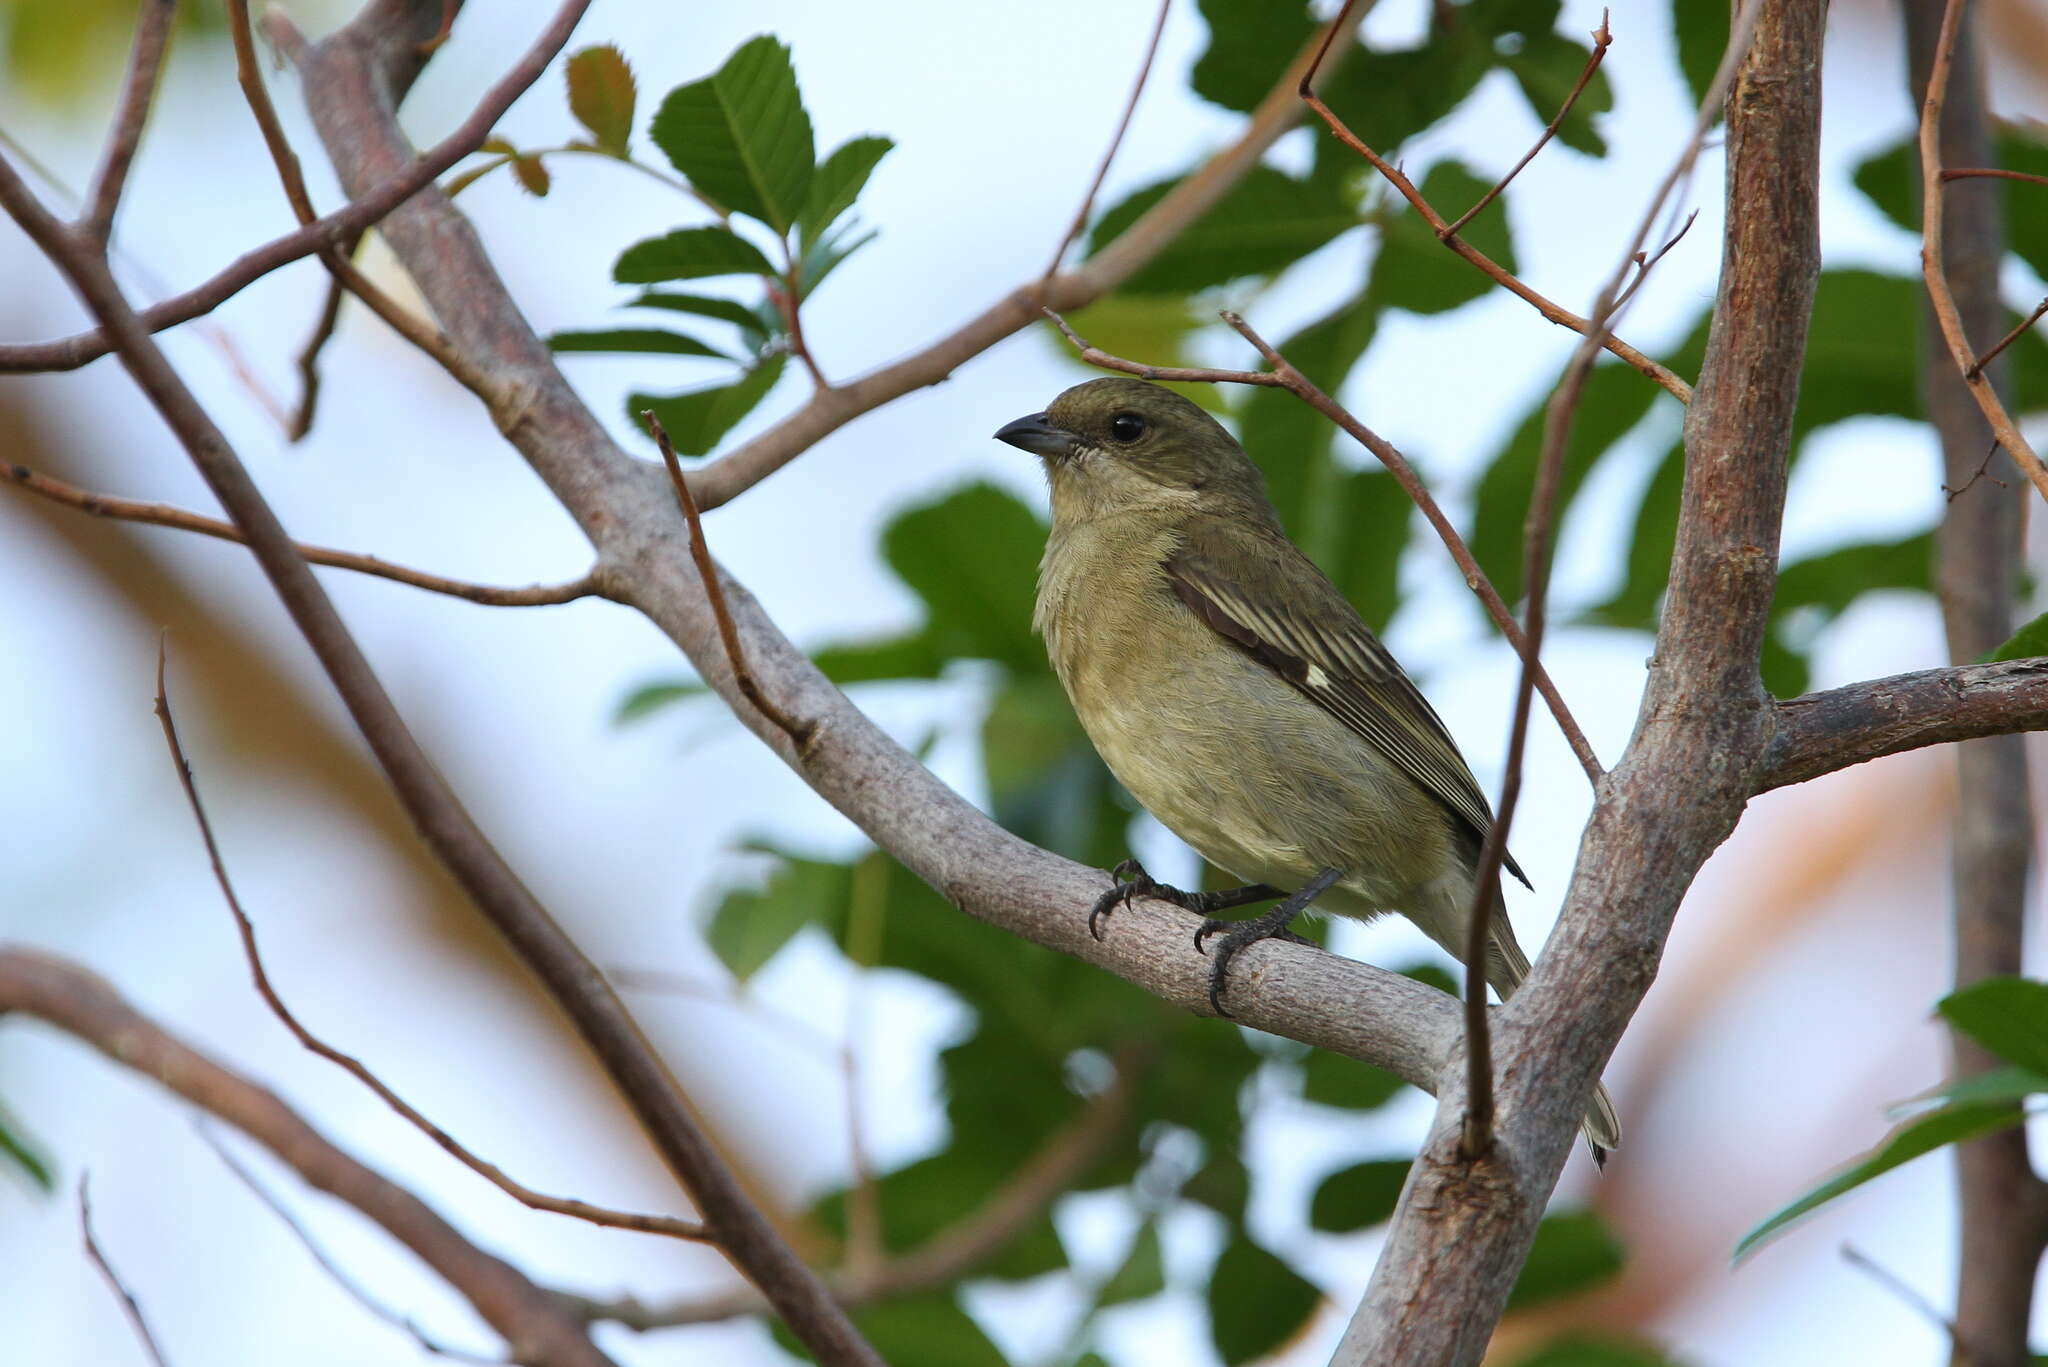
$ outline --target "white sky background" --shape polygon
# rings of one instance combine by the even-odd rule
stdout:
[[[722,1278],[711,1256],[513,1208],[288,1039],[256,1002],[147,708],[156,637],[84,594],[29,519],[10,517],[0,538],[0,774],[0,933],[87,962],[163,1023],[282,1092],[327,1132],[544,1281],[654,1295]],[[1763,801],[1704,876],[1672,943],[1665,977],[1609,1076],[1628,1110],[1632,1057],[1663,1011],[1711,1012],[1713,1045],[1663,1060],[1661,1121],[1631,1134],[1632,1203],[1733,1236],[1882,1128],[1877,1108],[1939,1078],[1938,1036],[1922,1019],[1947,974],[1937,761],[1911,758]],[[930,342],[1045,265],[1120,109],[1154,9],[1148,0],[1035,6],[639,5],[600,0],[571,45],[616,40],[636,62],[644,108],[761,30],[790,41],[821,151],[864,131],[896,138],[860,209],[881,232],[806,309],[806,333],[829,374],[848,377]],[[756,835],[844,853],[853,830],[711,703],[617,730],[608,718],[627,687],[682,671],[673,649],[634,614],[605,604],[495,611],[329,571],[325,578],[407,717],[486,827],[600,962],[706,970],[691,924]],[[0,1097],[58,1157],[67,1191],[51,1201],[0,1182],[0,1321],[26,1364],[139,1362],[106,1290],[79,1255],[70,1187],[90,1167],[100,1234],[177,1363],[405,1361],[408,1343],[339,1293],[192,1134],[183,1106],[49,1030],[0,1026]],[[418,951],[403,872],[362,851],[329,804],[211,755],[205,716],[181,718],[231,865],[287,996],[309,1020],[486,1155],[537,1187],[654,1209],[673,1199],[658,1171],[607,1130],[568,1054],[488,976]],[[207,341],[184,328],[165,343],[297,535],[453,574],[512,584],[579,574],[582,540],[466,396],[357,308],[327,358],[327,408],[312,440],[292,449]],[[985,435],[1086,375],[1035,333],[846,428],[708,523],[715,550],[798,642],[811,646],[910,626],[916,608],[876,557],[875,532],[893,509],[983,477],[1043,504],[1035,466]],[[1923,1363],[1942,1347],[1936,1328],[1834,1255],[1847,1238],[1944,1305],[1953,1251],[1946,1169],[1932,1160],[1897,1175],[1679,1307],[1663,1325],[1680,1356],[1699,1365]],[[1395,315],[1343,397],[1413,456],[1459,518],[1476,464],[1555,375],[1574,339],[1500,292],[1444,318]],[[1550,147],[1511,200],[1524,278],[1581,310],[1615,260],[1688,122],[1660,4],[1617,6],[1605,161]],[[120,222],[124,250],[177,289],[292,224],[238,96],[224,42],[179,47]],[[696,1096],[796,1201],[844,1171],[843,1104],[834,1070],[728,1009],[647,999],[643,1017]],[[626,171],[564,157],[545,202],[497,175],[462,198],[538,328],[601,326],[625,292],[607,279],[619,248],[677,224],[681,200]],[[1848,189],[1847,168],[1906,129],[1894,16],[1838,5],[1831,35],[1823,214],[1830,262],[1911,270],[1915,245]],[[1490,790],[1496,783],[1514,670],[1434,545],[1417,544],[1391,643],[1422,679]],[[1823,436],[1794,479],[1788,556],[1929,525],[1940,507],[1928,440],[1898,423],[1861,423]],[[1869,876],[1823,890],[1830,908],[1786,940],[1783,971],[1718,1002],[1686,999],[1687,972],[1844,810],[1899,812]],[[118,370],[106,361],[73,375],[13,380],[90,459],[96,488],[210,508],[186,461]],[[929,1056],[960,1008],[894,976],[861,993],[867,1116],[878,1156],[893,1167],[938,1142]],[[1259,1121],[1258,1232],[1277,1236],[1326,1170],[1414,1143],[1428,1110],[1418,1099],[1367,1121],[1276,1103]],[[1187,165],[1238,125],[1185,90],[1205,30],[1181,2],[1104,202]],[[1588,797],[1568,751],[1539,717],[1514,845],[1540,891],[1513,906],[1533,944],[1566,880]],[[438,138],[532,39],[551,7],[526,0],[471,9],[405,109],[416,141]],[[468,1347],[490,1340],[383,1235],[262,1164],[327,1245],[383,1296]],[[1678,417],[1665,401],[1567,523],[1556,591],[1565,609],[1606,591],[1617,525]],[[1548,662],[1605,759],[1625,744],[1648,641],[1625,633],[1557,631]],[[1650,351],[1676,339],[1713,291],[1721,164],[1710,152],[1690,190],[1701,219],[1637,301],[1621,330]],[[1939,663],[1939,625],[1926,605],[1864,604],[1825,638],[1816,686]],[[324,279],[308,262],[261,283],[214,314],[280,395]],[[1512,164],[1541,122],[1498,75],[1447,124],[1404,151],[1411,174],[1454,152],[1487,173]],[[314,667],[242,552],[161,531],[164,548],[310,678]],[[982,699],[970,680],[860,694],[881,722],[912,738],[940,719],[939,770],[964,783]],[[74,330],[80,313],[11,226],[0,229],[0,315],[9,341]],[[837,1034],[849,1016],[847,982],[825,947],[800,944],[760,980],[761,1000]],[[1354,279],[1370,243],[1353,233],[1254,305],[1253,322],[1277,339]],[[1333,1305],[1287,1361],[1324,1361],[1368,1273],[1372,1240],[1314,1238],[1307,1247]],[[81,185],[100,132],[0,90],[0,124]],[[756,1328],[606,1339],[628,1363],[779,1360]],[[576,358],[568,373],[617,431],[626,390],[699,383],[691,361]],[[1124,1362],[1208,1361],[1200,1319],[1143,1306],[1111,1317]],[[1007,1346],[1029,1358],[1060,1342],[1064,1301],[1029,1287],[990,1296]],[[554,72],[503,123],[515,142],[543,146],[572,132]],[[1081,1257],[1114,1257],[1115,1211],[1082,1199],[1063,1213]],[[1426,950],[1403,924],[1342,937],[1344,951],[1401,964]],[[324,205],[337,202],[288,76],[274,88]],[[1386,0],[1367,33],[1388,46],[1418,37],[1424,5]],[[1171,1225],[1176,1257],[1200,1260],[1214,1232],[1195,1216]],[[738,439],[801,401],[795,371]],[[1568,2],[1564,30],[1591,30],[1600,6]],[[1215,359],[1249,363],[1227,336]]]

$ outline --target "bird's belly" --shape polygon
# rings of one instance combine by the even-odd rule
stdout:
[[[1449,813],[1366,741],[1257,663],[1245,659],[1241,668],[1179,671],[1170,688],[1119,688],[1108,692],[1137,702],[1080,709],[1098,751],[1118,779],[1144,807],[1210,862],[1244,880],[1293,889],[1331,865],[1346,872],[1329,909],[1359,916],[1401,905],[1412,890],[1440,876],[1453,856]]]

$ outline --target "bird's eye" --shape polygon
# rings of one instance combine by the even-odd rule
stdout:
[[[1110,424],[1110,431],[1113,438],[1121,443],[1131,443],[1143,436],[1146,430],[1145,419],[1136,413],[1126,412],[1114,416]]]

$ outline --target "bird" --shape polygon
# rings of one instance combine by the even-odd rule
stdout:
[[[1346,598],[1287,536],[1257,466],[1217,419],[1174,390],[1136,378],[1106,377],[1068,388],[1045,409],[1003,425],[994,438],[1040,457],[1050,488],[1052,522],[1037,584],[1033,623],[1080,722],[1109,769],[1136,801],[1207,860],[1247,885],[1219,892],[1189,892],[1154,881],[1134,859],[1119,864],[1087,923],[1099,939],[1112,912],[1141,895],[1203,914],[1196,947],[1215,935],[1209,1002],[1223,1016],[1230,959],[1260,938],[1300,939],[1287,928],[1306,907],[1363,920],[1398,912],[1462,960],[1481,847],[1494,823],[1490,806],[1440,717]],[[1505,1001],[1531,968],[1508,919],[1497,875],[1489,895],[1486,981]],[[1603,1086],[1582,1124],[1597,1161],[1620,1143],[1619,1119]],[[1208,919],[1211,912],[1278,898],[1272,913],[1236,921]],[[1521,868],[1504,854],[1504,867],[1526,884]]]

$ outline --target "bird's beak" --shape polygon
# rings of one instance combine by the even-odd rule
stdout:
[[[1073,441],[1071,433],[1050,423],[1045,413],[1039,412],[1010,422],[993,434],[995,439],[1049,460],[1064,460],[1071,454]]]

